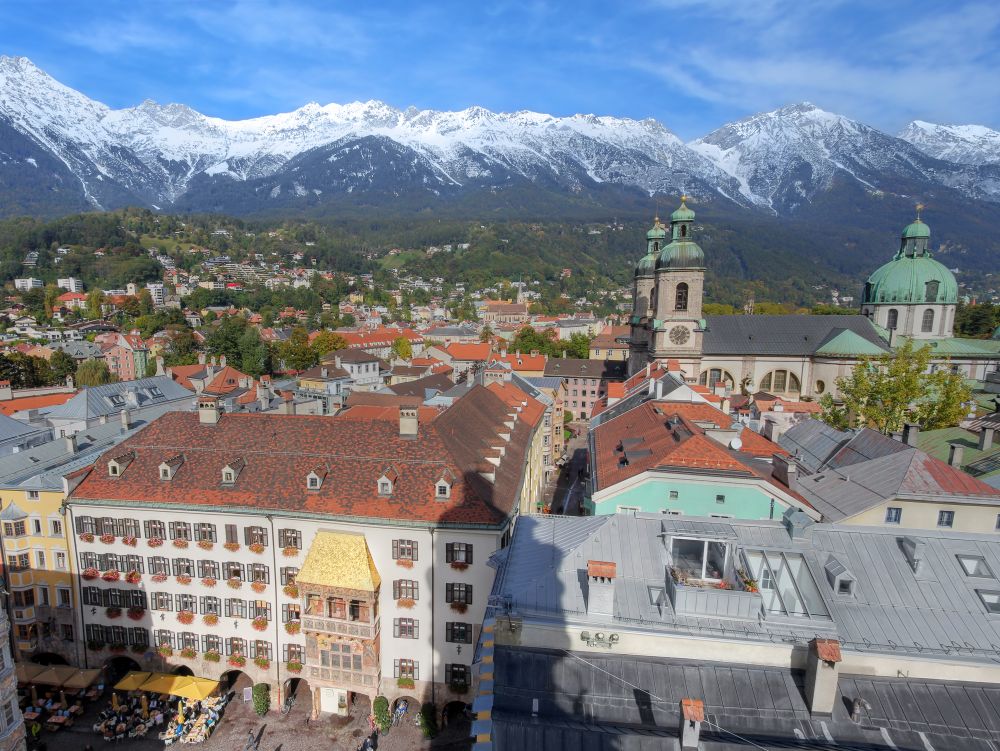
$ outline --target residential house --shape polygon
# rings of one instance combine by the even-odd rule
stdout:
[[[104,357],[110,372],[122,381],[131,381],[145,377],[150,359],[150,353],[142,339],[138,334],[119,334],[115,338],[113,343],[104,350]]]
[[[529,321],[528,303],[518,302],[486,300],[478,312],[480,318],[485,324],[506,323],[520,324]]]
[[[351,379],[350,390],[357,391],[375,391],[383,384],[382,373],[383,363],[379,357],[371,354],[362,349],[349,349],[347,350],[338,350],[327,355],[323,358],[322,363],[328,367],[332,366],[335,370],[345,370]]]
[[[606,396],[608,383],[625,381],[627,365],[619,361],[597,360],[586,360],[566,357],[549,359],[544,370],[544,376],[562,378],[566,383],[568,392],[567,397],[567,407],[574,417],[583,420],[588,419],[599,399]]]
[[[609,326],[591,340],[589,355],[590,359],[623,360],[629,360],[630,332],[629,326]]]

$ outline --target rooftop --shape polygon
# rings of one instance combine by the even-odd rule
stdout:
[[[544,374],[546,376],[551,376],[624,381],[627,373],[627,362],[623,361],[567,358],[550,358],[546,364]]]
[[[729,316],[707,316],[707,328],[703,336],[703,353],[707,355],[743,355],[749,353],[761,355],[788,355],[801,356],[814,354],[825,347],[829,355],[871,354],[888,351],[888,347],[868,318],[860,315],[844,316],[802,315],[733,315]]]

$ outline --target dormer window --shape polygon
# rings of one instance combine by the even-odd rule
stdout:
[[[114,460],[108,463],[109,476],[117,477],[120,473],[120,466]]]
[[[224,484],[233,484],[235,481],[235,473],[230,469],[224,469],[223,472],[223,480],[222,480]]]
[[[382,496],[386,496],[391,495],[392,491],[392,482],[383,476],[378,482],[378,494]]]
[[[307,474],[307,489],[312,490],[320,490],[322,483],[322,477],[314,471]]]
[[[450,486],[446,483],[438,483],[436,487],[436,497],[440,499],[447,499],[450,495]]]
[[[246,463],[244,459],[240,458],[226,465],[222,469],[222,483],[226,485],[230,485],[234,484],[238,476],[244,467]]]
[[[160,470],[160,479],[165,480],[171,480],[171,472],[170,468],[164,465],[161,465]]]

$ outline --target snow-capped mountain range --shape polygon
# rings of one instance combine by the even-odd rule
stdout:
[[[1000,133],[981,126],[944,126],[915,121],[896,137],[809,104],[797,104],[732,123],[686,145],[658,121],[587,115],[559,117],[533,112],[496,113],[477,107],[455,112],[395,108],[377,101],[321,105],[312,103],[292,112],[239,121],[208,117],[182,104],[161,105],[151,101],[116,111],[54,80],[25,58],[0,57],[0,184],[16,187],[0,194],[0,214],[44,213],[139,204],[165,209],[206,210],[239,214],[348,202],[372,204],[406,201],[414,208],[476,193],[494,196],[522,188],[579,200],[601,200],[631,192],[636,197],[689,192],[701,198],[781,214],[793,213],[841,180],[872,193],[912,194],[945,187],[982,200],[1000,201]]]

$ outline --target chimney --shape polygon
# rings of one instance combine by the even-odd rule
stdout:
[[[283,400],[281,404],[281,413],[287,415],[294,415],[295,411],[294,404],[294,393],[290,391],[281,393]]]
[[[121,425],[124,432],[130,429],[132,424],[131,419],[130,413],[128,409],[123,409],[120,414]]]
[[[0,401],[7,401],[13,399],[12,387],[10,380],[0,380]]]
[[[830,716],[833,712],[837,696],[839,664],[842,660],[841,646],[838,640],[816,638],[810,641],[805,682],[805,691],[811,714],[815,715]]]
[[[904,424],[902,436],[902,442],[909,446],[915,447],[918,434],[919,434],[919,424],[910,422]]]
[[[700,747],[700,727],[705,718],[704,704],[702,700],[683,698],[680,703],[681,714],[680,719],[681,724],[679,734],[681,751],[697,751]]]
[[[588,586],[586,607],[588,615],[599,615],[612,617],[614,613],[614,581],[616,574],[616,564],[612,562],[595,560],[589,560],[587,564]]]
[[[419,422],[418,411],[418,407],[414,406],[401,406],[399,409],[399,434],[400,438],[409,440],[417,438]]]
[[[797,467],[793,461],[786,455],[776,453],[772,455],[772,476],[780,482],[787,486],[789,490],[798,491],[799,477]]]
[[[979,442],[978,447],[980,451],[984,451],[989,450],[992,446],[995,428],[984,426],[979,435]]]
[[[209,396],[201,396],[198,401],[198,405],[199,423],[207,425],[214,425],[218,423],[220,418],[220,412],[217,398]]]
[[[814,523],[812,519],[802,510],[795,508],[788,508],[783,515],[782,520],[792,540],[804,539],[812,533],[810,528]]]
[[[64,438],[65,446],[67,453],[75,454],[77,450],[77,444],[75,434],[70,435],[65,435]]]
[[[953,467],[957,468],[961,468],[963,457],[964,447],[961,443],[949,443],[949,449],[948,464]]]
[[[205,365],[206,363],[206,354],[202,352],[199,352],[197,358],[198,356],[198,364],[201,365]]]
[[[335,355],[334,360],[335,367],[339,369],[341,368],[341,359],[339,355]]]
[[[321,377],[323,378],[327,378],[328,376],[328,368],[326,367],[321,367]]]
[[[227,359],[225,355],[220,355],[219,360],[219,364],[220,368],[225,368],[227,363]]]
[[[164,364],[164,359],[162,356],[157,356],[155,359],[156,365],[156,369],[155,376],[161,376],[166,375],[166,372]]]

